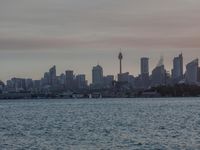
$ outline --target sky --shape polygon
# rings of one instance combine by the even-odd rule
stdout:
[[[123,63],[123,72],[129,72],[135,76],[139,75],[140,69],[140,57],[150,57],[150,70],[156,66],[160,56],[164,56],[164,62],[167,70],[171,71],[173,57],[182,52],[184,57],[184,65],[196,58],[200,56],[200,0],[102,0],[0,0],[0,80],[6,81],[12,77],[22,77],[27,78],[40,79],[43,75],[52,65],[56,65],[58,75],[66,70],[74,70],[75,74],[86,73],[88,81],[91,81],[91,70],[93,65],[100,64],[104,69],[104,75],[112,74],[116,75],[119,71],[119,63],[117,57],[121,47],[124,56]]]

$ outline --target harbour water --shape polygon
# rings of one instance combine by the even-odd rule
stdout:
[[[110,99],[56,100],[4,100],[0,101],[0,150],[25,150],[29,149],[56,150],[54,149],[63,150],[110,150],[135,150],[133,149],[142,150],[159,150],[172,149],[179,150],[186,149],[191,150],[196,149],[200,149],[200,98],[159,98],[157,99]]]

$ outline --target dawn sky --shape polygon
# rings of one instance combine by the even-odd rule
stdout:
[[[68,69],[72,69],[77,73],[85,73],[89,82],[91,79],[91,72],[92,66],[98,63],[104,68],[104,74],[117,74],[118,70],[118,64],[117,55],[121,48],[124,55],[123,66],[123,72],[127,71],[136,76],[139,72],[140,57],[145,56],[150,57],[150,69],[154,68],[160,56],[164,55],[166,68],[170,71],[173,57],[183,51],[184,59],[184,65],[191,60],[200,56],[200,0],[0,0],[0,79],[4,81],[12,77],[29,77],[35,79],[40,79],[43,75],[52,65],[56,65],[58,74]]]

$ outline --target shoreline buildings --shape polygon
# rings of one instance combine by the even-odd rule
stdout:
[[[103,67],[98,64],[92,68],[92,83],[89,85],[85,74],[81,74],[75,75],[73,70],[66,70],[65,73],[61,73],[58,77],[56,71],[56,66],[51,67],[48,72],[45,72],[43,77],[39,80],[19,78],[14,77],[7,81],[6,84],[0,81],[0,92],[5,92],[9,93],[16,92],[27,92],[46,93],[46,94],[54,92],[60,92],[75,91],[77,92],[96,89],[96,90],[117,88],[122,89],[130,89],[134,90],[141,89],[150,89],[148,88],[164,85],[186,84],[193,85],[200,85],[200,72],[199,61],[200,60],[196,59],[187,64],[185,74],[183,68],[183,55],[181,54],[176,57],[174,57],[173,62],[173,67],[171,71],[171,74],[167,72],[164,65],[163,58],[161,57],[156,67],[153,69],[151,75],[149,69],[149,57],[142,57],[140,60],[140,74],[135,77],[128,72],[123,72],[122,63],[123,58],[123,54],[120,52],[118,56],[119,64],[119,72],[117,76],[117,80],[115,80],[114,75],[108,75],[104,76]]]

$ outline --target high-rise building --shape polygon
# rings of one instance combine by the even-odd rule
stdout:
[[[44,73],[43,84],[44,86],[49,85],[50,85],[50,74],[51,73],[48,72]]]
[[[108,75],[104,77],[104,87],[106,87],[110,88],[111,87],[114,80],[114,76],[112,75]]]
[[[87,88],[87,83],[86,78],[84,74],[80,74],[76,76],[77,88],[79,89],[83,89]]]
[[[151,86],[155,86],[164,85],[166,84],[166,71],[164,67],[164,65],[159,65],[161,66],[157,66],[154,70],[153,68],[151,79]]]
[[[26,90],[29,90],[30,91],[33,86],[33,80],[31,79],[26,79],[26,83],[25,81],[26,86]]]
[[[92,70],[92,84],[96,86],[97,85],[98,86],[102,86],[103,84],[103,68],[99,65],[95,66],[94,66]]]
[[[142,58],[141,59],[141,69],[140,82],[140,86],[143,88],[147,88],[149,85],[149,58],[144,57]]]
[[[73,86],[74,74],[72,70],[67,70],[65,73],[66,81],[65,86],[66,84],[66,89],[73,89]]]
[[[141,59],[141,75],[144,74],[149,74],[149,58],[144,57],[142,58]]]
[[[1,94],[5,86],[4,82],[0,80],[0,92]]]
[[[129,74],[129,72],[124,72],[126,73],[118,74],[118,81],[121,83],[132,86],[133,88],[135,85],[135,80],[134,76]]]
[[[174,83],[175,82],[176,83],[183,79],[183,57],[181,53],[179,56],[174,58],[173,61],[172,78]]]
[[[54,65],[51,69],[50,67],[49,74],[49,83],[51,86],[55,86],[57,82],[56,71],[56,66]]]
[[[58,77],[59,83],[59,85],[65,85],[66,78],[64,73],[63,73]]]
[[[198,82],[199,67],[198,66],[199,64],[198,59],[196,59],[186,65],[186,76],[185,74],[186,78],[186,82],[189,84],[197,84]]]

